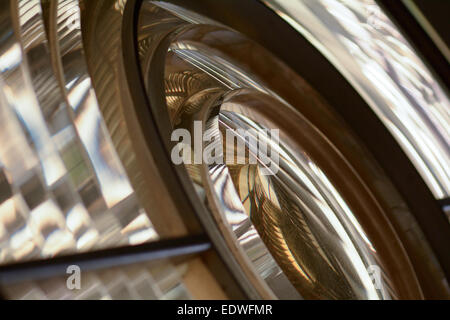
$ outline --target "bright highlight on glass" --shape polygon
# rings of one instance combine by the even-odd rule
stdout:
[[[444,91],[396,27],[373,0],[263,0],[266,4],[304,36],[326,56],[352,84],[383,122],[412,161],[437,199],[450,197],[450,102]]]

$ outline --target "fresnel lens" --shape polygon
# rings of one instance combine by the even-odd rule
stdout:
[[[430,294],[422,285],[425,277],[444,293],[442,274],[417,224],[401,196],[371,154],[333,107],[297,73],[264,47],[231,28],[167,1],[143,1],[138,11],[136,52],[123,39],[132,35],[130,6],[141,2],[121,0],[50,0],[0,1],[0,225],[0,265],[0,285],[8,298],[163,298],[211,298],[242,297],[273,299],[419,299]],[[6,285],[2,274],[9,264],[56,257],[152,242],[164,244],[174,238],[188,239],[201,233],[206,238],[202,255],[182,259],[132,262],[105,270],[96,267],[86,273],[80,293],[66,291],[64,278],[56,276],[22,280]],[[427,139],[429,125],[408,151],[417,154],[416,161],[436,194],[449,193],[442,180],[445,161],[438,160],[442,147],[432,156],[414,150]],[[379,113],[390,114],[389,129],[400,139],[404,132],[410,138],[410,127],[399,122],[407,116],[400,114],[406,107],[391,110],[381,103]],[[284,1],[267,1],[277,13],[293,9]],[[133,74],[125,57],[135,58],[139,73]],[[346,9],[337,5],[331,15]],[[437,101],[436,114],[443,110]],[[145,89],[136,95],[139,84]],[[418,263],[428,256],[430,262]],[[423,118],[414,123],[420,127]]]

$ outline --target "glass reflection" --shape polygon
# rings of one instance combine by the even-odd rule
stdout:
[[[303,35],[330,60],[351,83],[367,102],[401,145],[437,199],[450,196],[450,101],[438,83],[396,27],[373,0],[264,0],[265,3]]]
[[[288,114],[283,119],[289,118],[293,121],[300,121],[294,109],[268,88],[263,82],[240,67],[239,63],[225,53],[202,42],[201,38],[220,39],[222,46],[229,39],[237,41],[231,32],[218,27],[201,26],[177,28],[177,35],[170,45],[166,56],[165,81],[166,103],[173,127],[187,129],[195,136],[194,121],[203,121],[204,133],[217,138],[204,143],[204,148],[213,148],[215,143],[220,143],[225,154],[228,141],[224,142],[226,129],[244,129],[257,135],[259,131],[272,128],[280,128],[282,138],[279,146],[271,145],[281,156],[275,175],[269,176],[261,174],[261,169],[268,165],[259,158],[257,164],[247,163],[251,154],[258,154],[257,147],[243,137],[236,136],[238,140],[246,141],[247,162],[241,165],[224,161],[220,164],[186,164],[187,169],[200,195],[206,197],[205,201],[219,224],[224,220],[232,233],[239,247],[234,250],[242,250],[258,274],[278,298],[379,299],[389,299],[397,295],[387,284],[381,288],[375,287],[368,270],[372,265],[380,265],[376,251],[351,210],[327,176],[295,140],[294,132],[283,131],[284,125],[266,114]],[[142,51],[143,61],[151,55],[158,42],[158,37],[144,39],[148,52]],[[142,74],[149,84],[151,80],[150,70],[145,69]]]
[[[80,30],[69,26],[66,20],[79,21],[78,1],[56,1],[51,4],[57,12],[59,33],[60,55],[52,60],[44,24],[40,0],[21,0],[19,1],[2,1],[0,7],[0,20],[2,24],[0,48],[0,258],[0,264],[21,260],[52,257],[56,255],[127,244],[136,244],[156,239],[158,236],[144,210],[140,207],[113,147],[102,119],[87,71],[83,64],[82,44]],[[55,74],[52,64],[56,62],[62,67]],[[63,80],[56,76],[60,70]]]

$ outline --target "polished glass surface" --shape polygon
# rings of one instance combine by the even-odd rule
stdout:
[[[409,157],[435,196],[440,199],[450,196],[450,101],[445,92],[397,28],[381,9],[374,0],[262,0],[272,9],[305,37],[330,60],[357,90],[387,127]]]

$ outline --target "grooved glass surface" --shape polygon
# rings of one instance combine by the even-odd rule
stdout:
[[[59,55],[51,57],[50,46],[45,29],[40,0],[21,0],[17,1],[2,1],[0,7],[1,36],[0,51],[0,263],[51,257],[57,255],[155,240],[158,236],[145,212],[139,204],[112,144],[99,110],[94,92],[90,85],[90,78],[84,65],[78,1],[57,1],[57,38],[52,40],[59,45]],[[55,72],[55,63],[60,67]]]
[[[188,300],[192,298],[183,283],[183,276],[186,271],[187,265],[174,266],[164,261],[156,263],[145,263],[116,268],[111,268],[106,270],[88,271],[80,273],[80,289],[74,287],[70,290],[67,284],[68,280],[71,285],[76,283],[69,279],[70,275],[31,282],[27,282],[14,285],[4,288],[4,294],[10,299],[37,300],[59,300],[63,299],[70,300],[131,300],[179,299]]]

